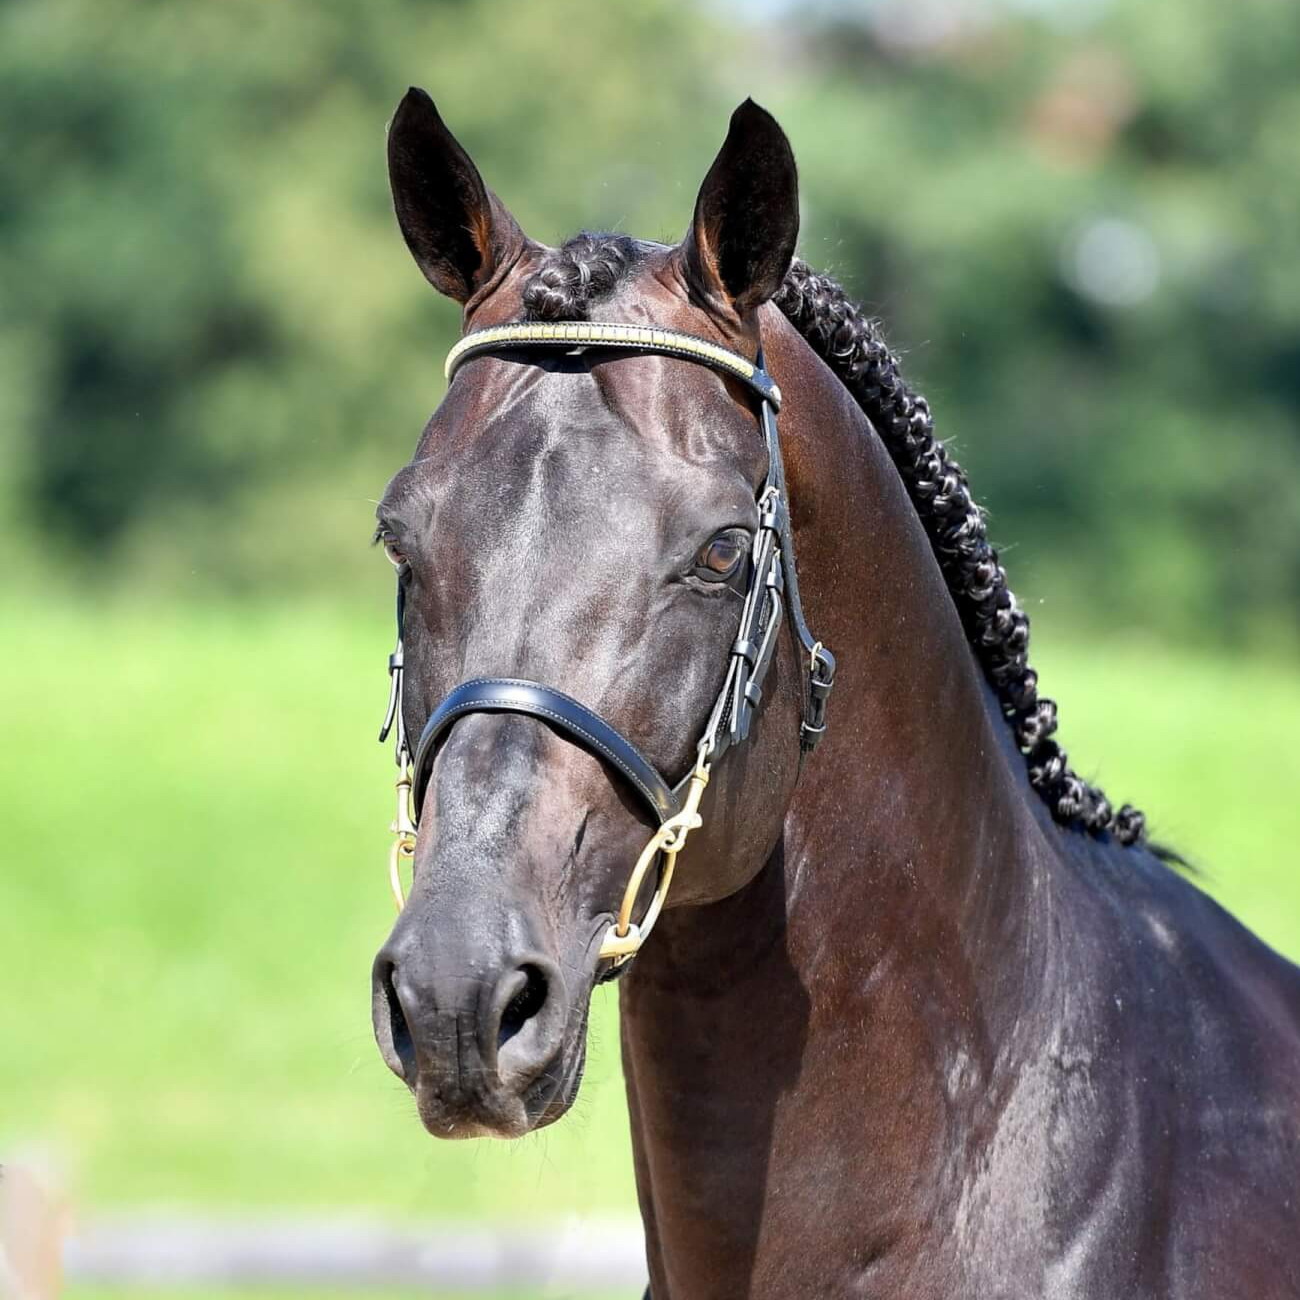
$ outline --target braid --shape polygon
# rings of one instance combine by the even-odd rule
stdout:
[[[589,304],[610,292],[637,258],[638,252],[636,241],[627,236],[584,231],[567,241],[561,248],[553,250],[525,286],[523,300],[528,317],[534,320],[585,320]]]
[[[1053,737],[1057,727],[1056,704],[1038,694],[1036,673],[1028,664],[1029,620],[1012,593],[996,550],[988,540],[983,512],[972,497],[966,475],[937,438],[926,398],[912,391],[902,377],[898,360],[881,337],[878,323],[868,319],[837,282],[796,260],[774,301],[816,351],[840,376],[882,437],[922,521],[973,648],[1026,760],[1030,782],[1060,822],[1080,824],[1094,835],[1108,832],[1125,845],[1145,840],[1145,816],[1129,804],[1115,811],[1101,790],[1087,783],[1069,768],[1066,754]]]
[[[1029,621],[1009,588],[1005,571],[988,537],[983,513],[974,500],[965,474],[936,437],[927,401],[909,388],[876,323],[850,301],[839,283],[796,260],[774,301],[816,351],[841,377],[881,435],[923,523],[968,637],[1026,761],[1030,783],[1060,822],[1080,825],[1095,835],[1110,833],[1123,845],[1145,841],[1145,816],[1129,804],[1115,811],[1101,790],[1087,783],[1069,767],[1066,753],[1056,741],[1056,703],[1037,694],[1037,674],[1028,664]],[[582,232],[548,255],[523,289],[525,313],[532,320],[585,320],[590,304],[609,294],[639,258],[638,244],[625,235]]]

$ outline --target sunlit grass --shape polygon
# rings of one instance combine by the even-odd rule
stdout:
[[[242,611],[33,613],[7,617],[8,671],[0,689],[7,734],[0,761],[7,866],[0,887],[0,949],[7,959],[0,1017],[0,1147],[33,1135],[56,1144],[74,1163],[84,1202],[375,1207],[410,1216],[491,1213],[505,1217],[633,1205],[612,993],[597,993],[588,1080],[570,1120],[518,1144],[436,1144],[419,1128],[409,1096],[378,1059],[369,1024],[369,966],[393,919],[385,875],[392,757],[374,741],[384,694],[388,628],[305,611],[263,615]]]
[[[6,957],[0,1016],[0,1150],[30,1137],[52,1144],[70,1160],[83,1206],[142,1204],[368,1208],[414,1219],[445,1214],[514,1218],[634,1208],[631,1167],[617,1063],[614,994],[598,993],[589,1075],[574,1115],[522,1144],[436,1144],[419,1129],[406,1093],[381,1064],[369,1031],[369,964],[392,919],[384,875],[392,761],[373,739],[384,696],[389,625],[381,608],[359,621],[324,610],[0,608],[6,643],[0,783],[6,865],[0,884],[0,949]],[[1300,839],[1300,673],[1277,662],[1234,660],[1155,647],[1069,646],[1047,635],[1039,653],[1045,688],[1061,701],[1063,739],[1082,770],[1102,776],[1111,795],[1140,803],[1162,833],[1204,866],[1207,884],[1276,947],[1300,956],[1300,878],[1293,847]]]
[[[1131,801],[1147,813],[1153,838],[1180,850],[1200,872],[1193,878],[1268,942],[1294,959],[1300,959],[1300,752],[1300,666],[1286,660],[1176,651],[1162,644],[1075,644],[1047,635],[1036,658],[1045,692],[1060,703],[1060,738],[1080,772],[1100,781],[1113,802]]]

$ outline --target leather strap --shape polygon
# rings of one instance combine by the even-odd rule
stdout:
[[[443,699],[426,723],[416,750],[413,772],[414,811],[417,822],[435,756],[437,742],[461,716],[474,712],[512,712],[540,718],[573,737],[579,744],[603,759],[629,781],[661,824],[679,810],[681,800],[656,769],[629,740],[593,711],[563,692],[532,681],[512,678],[476,678],[462,683]]]
[[[396,609],[397,639],[394,651],[389,657],[390,694],[385,714],[378,737],[380,743],[385,742],[393,726],[397,726],[397,740],[396,747],[398,754],[409,751],[402,712],[404,665],[404,647],[405,587],[399,577],[397,584]]]
[[[801,727],[801,749],[805,754],[812,751],[825,731],[825,710],[833,686],[836,667],[835,657],[813,635],[806,622],[801,599],[793,543],[792,526],[788,516],[786,481],[778,431],[774,412],[765,404],[760,407],[760,421],[769,454],[768,484],[777,490],[785,515],[778,533],[787,597],[787,610],[792,628],[808,658],[804,715]],[[763,367],[764,357],[760,346],[757,363]]]

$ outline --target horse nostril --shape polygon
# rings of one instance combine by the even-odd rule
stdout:
[[[539,1013],[545,1002],[549,991],[547,977],[536,965],[526,964],[519,968],[517,974],[524,976],[524,983],[508,1002],[502,1012],[498,1030],[497,1043],[499,1048],[503,1046],[521,1030],[525,1024]]]
[[[381,960],[376,965],[375,1029],[382,1055],[390,1068],[409,1084],[413,1085],[416,1078],[415,1050],[410,1030],[395,983],[396,965],[390,960]]]
[[[496,985],[490,1000],[484,1003],[480,1033],[487,1055],[496,1057],[492,1063],[501,1086],[520,1093],[555,1063],[563,1044],[570,1007],[561,971],[554,962],[533,952],[509,965]]]

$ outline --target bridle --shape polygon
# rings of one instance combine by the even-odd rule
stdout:
[[[800,732],[801,758],[813,749],[825,731],[825,710],[835,674],[835,657],[808,631],[800,598],[776,416],[781,392],[764,367],[761,346],[756,362],[709,341],[688,334],[632,324],[576,322],[551,324],[519,323],[483,329],[463,337],[449,352],[445,368],[449,383],[464,362],[486,353],[529,351],[578,352],[592,347],[617,354],[659,354],[695,362],[741,381],[758,400],[759,421],[769,456],[768,473],[757,497],[760,519],[752,544],[750,577],[724,683],[705,723],[692,769],[674,786],[619,731],[583,704],[553,687],[517,678],[474,678],[457,685],[432,712],[412,753],[403,715],[403,659],[404,584],[398,580],[396,649],[389,658],[390,696],[379,738],[383,743],[395,727],[398,812],[391,828],[396,838],[390,854],[390,881],[399,910],[405,905],[400,865],[414,856],[419,815],[439,742],[459,718],[474,712],[511,712],[540,718],[616,770],[639,795],[659,823],[631,873],[616,920],[606,929],[599,956],[621,967],[648,937],[664,905],[677,859],[691,831],[703,824],[698,809],[714,764],[728,748],[746,741],[775,651],[783,609],[803,651],[805,692]],[[654,896],[638,924],[631,915],[648,870],[663,855]]]

